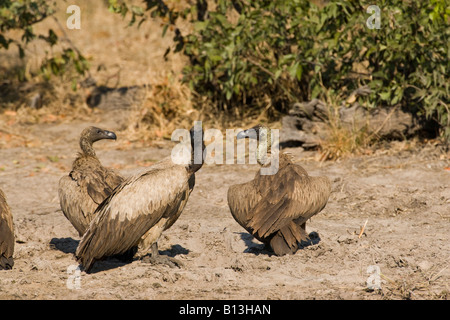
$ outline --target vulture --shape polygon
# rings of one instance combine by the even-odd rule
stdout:
[[[108,196],[112,193],[113,189],[123,181],[123,178],[114,171],[110,169],[103,167],[96,155],[93,145],[94,142],[104,139],[111,139],[116,140],[116,133],[91,126],[82,131],[79,142],[81,151],[73,162],[71,172],[60,179],[58,191],[61,209],[66,218],[70,221],[81,237],[87,229],[97,207]]]
[[[122,255],[138,246],[140,252],[151,252],[151,261],[171,264],[172,258],[159,256],[157,242],[162,233],[173,225],[182,212],[195,185],[195,174],[202,166],[204,158],[198,159],[199,150],[203,155],[203,130],[194,126],[190,131],[190,149],[187,160],[180,164],[168,157],[156,163],[143,172],[132,176],[123,181],[99,206],[95,212],[95,216],[80,242],[75,254],[77,260],[84,268],[87,273],[96,261],[101,260],[109,256]]]
[[[276,256],[288,254],[294,254],[297,250],[301,241],[309,239],[305,229],[306,221],[321,211],[326,205],[331,192],[331,181],[326,177],[311,177],[300,165],[294,164],[289,154],[279,153],[271,148],[271,130],[261,125],[252,128],[238,133],[237,139],[249,138],[258,139],[256,159],[261,166],[254,179],[246,183],[229,186],[227,196],[228,204],[233,217],[240,225],[257,239],[272,249]],[[260,174],[263,167],[267,169],[272,160],[278,157],[278,170],[275,174],[267,175]]]
[[[14,263],[13,256],[15,240],[14,234],[13,219],[11,212],[6,200],[4,193],[0,189],[0,270],[6,269],[12,269]]]

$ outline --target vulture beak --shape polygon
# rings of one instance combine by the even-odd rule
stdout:
[[[252,129],[249,129],[242,131],[237,134],[236,139],[245,139],[243,138],[257,139],[258,137],[258,133],[256,129],[254,128],[250,128]]]
[[[116,134],[114,132],[106,130],[103,130],[103,134],[105,135],[105,139],[109,139],[116,140],[117,138]]]

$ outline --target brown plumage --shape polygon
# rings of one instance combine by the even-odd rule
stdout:
[[[123,178],[113,170],[103,167],[96,155],[93,147],[93,143],[102,139],[116,139],[115,133],[94,127],[88,127],[82,131],[80,138],[80,144],[81,152],[73,162],[71,172],[60,179],[58,192],[61,208],[64,214],[81,236],[85,233],[96,209],[103,200],[112,193],[113,189],[124,180]]]
[[[254,179],[246,183],[231,186],[228,191],[228,202],[232,215],[237,222],[257,239],[270,246],[276,255],[294,254],[297,250],[299,241],[308,239],[305,228],[306,221],[321,211],[327,203],[331,190],[331,183],[327,177],[312,177],[299,165],[293,163],[290,156],[286,154],[277,154],[271,156],[279,156],[278,170],[276,174],[270,175],[261,175],[261,170],[257,172]],[[253,128],[253,135],[247,130],[239,134],[237,138],[255,138],[263,126]],[[267,140],[270,141],[270,129],[266,128],[268,135]],[[270,142],[267,149],[270,155]],[[262,163],[257,155],[258,162]],[[259,141],[258,148],[262,144]],[[262,166],[267,167],[267,163]]]
[[[13,218],[9,207],[6,201],[4,193],[0,189],[0,270],[7,269],[12,269],[14,265],[13,255],[14,251],[15,240],[14,233]]]
[[[141,251],[145,251],[152,247],[152,256],[158,254],[157,242],[163,231],[171,227],[181,214],[195,185],[195,172],[201,168],[202,163],[184,164],[175,164],[170,157],[153,165],[147,171],[130,177],[118,186],[113,192],[98,208],[95,214],[96,215],[82,239],[76,251],[77,260],[83,265],[86,271],[90,270],[95,261],[111,256],[123,254],[134,247],[139,246]],[[196,130],[195,139],[193,129],[191,129],[191,140],[194,148],[203,147],[203,142],[199,145],[196,141],[202,137],[202,133]]]

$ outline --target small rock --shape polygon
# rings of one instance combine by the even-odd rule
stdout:
[[[426,271],[430,269],[433,265],[433,263],[429,261],[425,260],[424,260],[420,262],[419,262],[417,266],[423,271]]]
[[[337,242],[341,244],[348,244],[355,243],[357,241],[353,236],[347,235],[342,235],[337,238]]]

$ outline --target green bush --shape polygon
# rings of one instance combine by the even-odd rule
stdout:
[[[18,1],[4,0],[0,0],[0,49],[8,49],[13,43],[18,49],[20,58],[25,58],[25,46],[31,41],[37,38],[44,40],[49,47],[55,46],[58,42],[58,35],[50,28],[47,35],[41,34],[36,34],[33,29],[33,25],[51,16],[55,13],[55,6],[48,1],[42,0],[24,0]],[[43,62],[40,69],[40,73],[44,78],[48,79],[53,75],[61,75],[65,73],[70,66],[73,66],[77,74],[83,75],[89,68],[87,61],[76,48],[66,47],[61,51],[49,56]],[[11,30],[17,30],[21,31],[22,35],[20,40],[15,40],[4,35]],[[25,80],[22,73],[18,73],[19,80]]]
[[[190,59],[184,70],[184,80],[196,92],[221,109],[264,108],[268,101],[278,110],[285,112],[292,102],[324,97],[324,89],[344,99],[355,89],[367,84],[372,90],[369,96],[359,98],[362,105],[371,108],[383,105],[398,106],[420,117],[433,118],[440,124],[444,135],[450,139],[449,96],[450,53],[449,46],[449,20],[450,10],[448,0],[411,1],[387,0],[375,2],[381,10],[381,24],[379,29],[370,29],[365,23],[372,14],[365,11],[370,4],[366,1],[329,1],[322,9],[307,0],[278,1],[260,0],[214,0],[214,6],[207,7],[207,1],[200,0],[183,10],[172,9],[165,1],[147,1],[145,10],[150,11],[152,16],[167,16],[165,30],[180,17],[192,23],[192,31],[184,35],[177,29],[175,40],[178,44],[176,48]],[[145,20],[144,10],[133,8],[132,23],[138,16]],[[122,2],[120,7],[116,1],[110,1],[113,8],[122,13],[127,6]]]
[[[0,31],[4,33],[10,30],[17,29],[22,30],[22,43],[18,42],[6,37],[2,34],[0,34],[0,49],[3,48],[8,49],[11,43],[15,43],[19,49],[20,57],[24,57],[24,53],[23,44],[33,40],[36,36],[33,31],[32,25],[43,20],[52,14],[53,12],[52,8],[43,0],[33,1],[20,1],[0,0]],[[56,39],[54,33],[48,37],[49,43]]]

